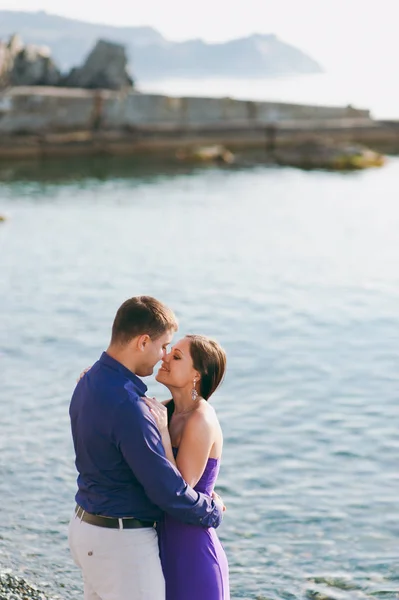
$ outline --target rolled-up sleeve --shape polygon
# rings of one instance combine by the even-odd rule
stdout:
[[[150,500],[164,511],[182,522],[207,528],[216,528],[220,525],[222,518],[222,512],[211,498],[192,489],[184,480],[178,471],[166,457],[160,434],[143,400],[126,391],[126,399],[119,406],[114,415],[114,439],[126,462]]]

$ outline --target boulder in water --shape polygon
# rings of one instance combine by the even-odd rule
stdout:
[[[70,73],[65,79],[63,84],[68,87],[73,87],[93,89],[104,89],[119,90],[128,87],[132,87],[133,81],[128,72],[126,51],[124,46],[119,44],[113,43],[103,40],[99,40],[87,59],[83,66],[72,69]]]
[[[178,151],[176,155],[178,159],[184,160],[204,162],[216,162],[220,163],[231,164],[234,162],[235,158],[233,153],[223,146],[219,145],[213,145],[215,146],[199,147],[188,149]]]
[[[385,162],[385,157],[379,153],[357,144],[339,143],[329,139],[323,140],[310,140],[290,148],[277,148],[274,153],[274,158],[279,164],[307,168],[342,170],[351,170],[382,166]]]

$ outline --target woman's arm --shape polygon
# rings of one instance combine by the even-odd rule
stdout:
[[[186,482],[192,487],[196,485],[204,472],[214,441],[214,425],[213,421],[209,416],[206,411],[196,410],[187,421],[183,431],[179,446],[179,451],[176,460],[176,465],[181,474]]]

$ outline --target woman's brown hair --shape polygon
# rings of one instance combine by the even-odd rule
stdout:
[[[226,356],[225,352],[217,342],[202,335],[188,335],[186,336],[190,343],[190,352],[193,362],[194,369],[200,373],[201,378],[199,383],[200,387],[200,395],[207,401],[219,386],[223,379],[226,368]]]

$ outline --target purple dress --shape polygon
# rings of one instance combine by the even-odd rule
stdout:
[[[228,566],[226,555],[214,529],[207,529],[182,523],[166,514],[164,520],[158,528],[161,561],[166,583],[166,600],[230,600]],[[209,458],[202,476],[194,489],[205,494],[211,495],[219,472],[220,464],[219,459]],[[178,449],[174,449],[175,457]]]

